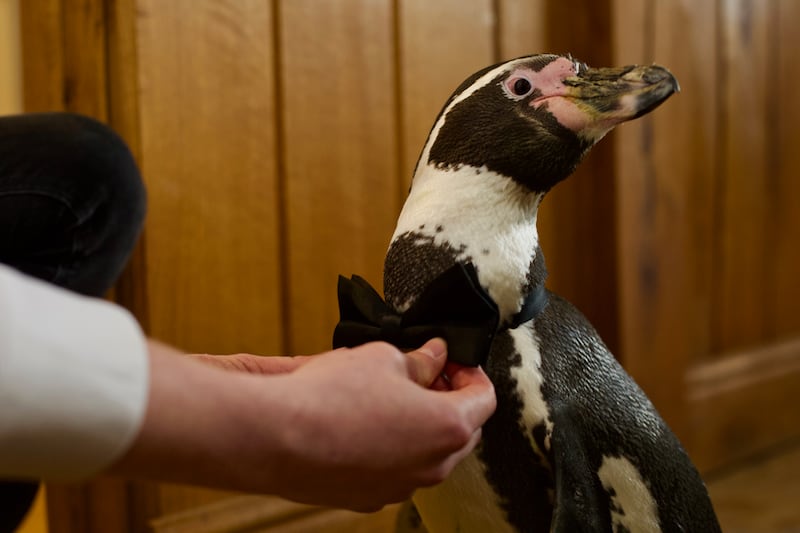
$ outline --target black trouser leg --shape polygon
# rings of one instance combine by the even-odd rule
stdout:
[[[48,113],[0,117],[0,261],[25,273],[85,295],[101,296],[112,286],[127,261],[141,229],[145,213],[146,195],[136,164],[124,142],[107,126],[86,117],[64,113]],[[0,482],[0,533],[14,530],[26,513],[37,491],[36,482]]]

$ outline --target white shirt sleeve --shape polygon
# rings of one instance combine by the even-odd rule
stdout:
[[[127,311],[106,301],[80,296],[23,275],[0,264],[0,478],[35,478],[59,481],[70,481],[88,477],[110,464],[130,446],[143,420],[148,394],[148,362],[145,339],[138,324]]]

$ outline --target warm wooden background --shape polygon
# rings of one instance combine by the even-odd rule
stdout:
[[[410,181],[411,170],[436,113],[453,88],[472,71],[495,61],[537,51],[568,52],[593,65],[658,62],[672,69],[684,89],[652,115],[619,129],[595,149],[576,176],[558,187],[544,203],[539,225],[554,288],[583,309],[678,433],[705,473],[800,435],[795,396],[800,382],[800,180],[800,100],[795,97],[800,79],[795,28],[800,22],[800,4],[793,0],[339,0],[26,0],[22,6],[26,109],[71,109],[106,119],[123,134],[137,154],[150,194],[149,217],[143,238],[116,296],[135,312],[150,333],[187,350],[208,352],[309,353],[327,349],[336,319],[335,276],[356,272],[379,284],[383,255]],[[147,516],[169,514],[219,497],[201,491],[164,487],[120,490]],[[88,489],[89,500],[107,492]]]

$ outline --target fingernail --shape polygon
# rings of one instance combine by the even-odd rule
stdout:
[[[434,338],[425,343],[418,351],[434,359],[438,359],[445,355],[447,351],[446,343],[443,339],[439,338]]]

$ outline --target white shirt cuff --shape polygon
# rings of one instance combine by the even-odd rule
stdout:
[[[70,481],[88,477],[109,465],[130,446],[142,423],[147,404],[148,384],[148,360],[145,339],[135,319],[123,308],[102,300],[83,297],[26,276],[0,265],[0,478],[37,478],[59,481]]]

